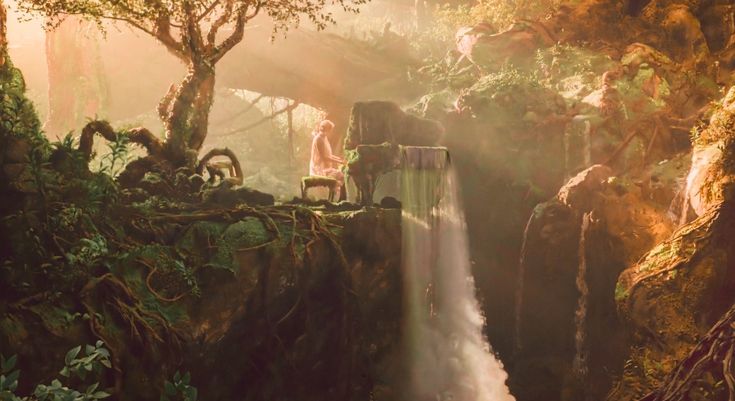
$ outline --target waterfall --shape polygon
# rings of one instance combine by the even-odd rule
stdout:
[[[588,372],[587,358],[588,360],[588,351],[586,348],[586,327],[587,309],[589,294],[589,290],[587,280],[587,256],[586,247],[587,235],[591,221],[591,213],[585,213],[582,218],[578,250],[578,274],[576,280],[576,285],[580,295],[579,296],[577,309],[575,313],[575,356],[573,362],[573,370],[579,381],[583,384]]]
[[[591,136],[591,125],[590,121],[586,119],[584,122],[583,141],[583,148],[584,168],[588,168],[592,165]]]
[[[524,286],[527,245],[528,238],[535,215],[535,210],[529,218],[523,233],[523,239],[519,259],[517,284],[515,298],[515,318],[514,325],[515,349],[518,353],[522,348],[521,332],[522,328],[523,296]]]
[[[465,219],[459,202],[457,178],[450,164],[447,151],[443,148],[404,147],[402,151],[403,163],[401,192],[403,208],[402,218],[405,322],[404,332],[409,378],[404,398],[417,401],[514,401],[505,383],[507,376],[500,361],[494,355],[483,333],[485,320],[475,293],[474,281],[471,273]]]
[[[564,159],[564,179],[565,183],[570,177],[570,174],[572,169],[570,156],[571,140],[571,126],[567,125],[564,130],[563,137]]]
[[[689,173],[686,178],[684,193],[684,198],[681,211],[679,225],[685,225],[690,219],[689,213],[690,207],[695,214],[690,218],[695,218],[701,215],[707,207],[706,196],[703,192],[707,178],[710,173],[710,166],[722,157],[722,147],[721,143],[717,143],[702,148],[695,146],[692,155],[692,160]]]

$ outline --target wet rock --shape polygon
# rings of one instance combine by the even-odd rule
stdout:
[[[573,177],[561,188],[555,198],[536,207],[528,225],[522,258],[522,291],[519,295],[520,309],[520,342],[519,389],[530,385],[528,397],[539,400],[555,391],[561,391],[569,396],[582,394],[589,399],[598,399],[606,394],[604,389],[612,384],[608,372],[620,370],[626,340],[621,330],[612,331],[608,328],[618,327],[614,297],[618,274],[671,232],[671,223],[667,214],[668,204],[658,205],[646,200],[639,185],[613,176],[613,171],[607,166],[595,165]],[[579,378],[572,365],[575,355],[575,315],[578,307],[580,252],[585,252],[586,275],[582,279],[589,290],[585,328],[588,375]],[[585,235],[585,250],[580,250],[582,215],[590,213],[590,225]],[[548,385],[528,384],[534,374],[548,376]],[[553,303],[547,302],[550,297],[554,299]]]
[[[732,267],[735,260],[735,242],[732,237],[735,208],[733,188],[735,173],[735,133],[732,123],[735,119],[735,89],[731,89],[723,102],[723,107],[714,113],[707,128],[701,132],[697,140],[690,178],[703,197],[696,201],[699,217],[680,227],[669,237],[654,247],[638,262],[621,274],[616,287],[615,296],[620,314],[624,319],[631,337],[630,359],[615,391],[611,396],[611,400],[635,399],[661,385],[664,379],[689,352],[735,300],[735,272]],[[700,170],[708,170],[706,179],[698,179]],[[712,145],[719,146],[720,151],[712,152]],[[719,369],[709,373],[717,377]]]
[[[603,188],[607,179],[613,176],[613,171],[609,167],[602,165],[595,165],[580,173],[568,181],[559,191],[557,197],[561,202],[578,211],[585,212],[592,210],[597,202],[594,198]]]
[[[387,209],[401,209],[401,202],[395,198],[390,196],[385,196],[380,202],[380,206]]]

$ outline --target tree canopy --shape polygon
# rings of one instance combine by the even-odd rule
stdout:
[[[121,21],[154,37],[188,67],[188,73],[180,84],[172,85],[158,106],[158,113],[165,126],[166,134],[166,144],[146,148],[158,158],[163,157],[177,164],[188,163],[186,153],[190,150],[199,151],[208,132],[208,115],[214,99],[214,86],[215,64],[244,38],[246,23],[261,14],[267,14],[274,23],[274,33],[285,30],[290,26],[299,24],[303,18],[311,20],[319,30],[334,22],[333,11],[340,9],[356,12],[358,6],[370,0],[18,0],[19,9],[24,13],[45,15],[51,26],[63,20],[65,16],[78,15],[101,24],[105,20]],[[110,139],[115,136],[108,124],[95,123],[88,126],[86,130],[93,134],[103,128],[103,136]],[[146,135],[147,143],[158,142],[152,135]],[[160,148],[163,152],[151,152]]]
[[[51,21],[58,21],[67,15],[80,15],[98,22],[105,20],[122,21],[153,36],[173,54],[186,63],[200,59],[214,64],[243,38],[246,23],[261,13],[267,14],[274,21],[275,31],[282,31],[293,25],[298,25],[302,19],[309,19],[321,30],[334,21],[331,6],[338,6],[347,11],[356,11],[358,6],[370,0],[18,0],[19,10],[30,13],[38,13],[51,18]],[[229,32],[221,39],[218,34],[228,28]]]

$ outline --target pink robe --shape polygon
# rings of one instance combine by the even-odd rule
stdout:
[[[341,182],[344,178],[343,173],[338,169],[334,167],[334,162],[330,159],[333,155],[331,145],[325,133],[319,131],[313,138],[311,152],[310,168],[309,173],[313,176],[324,176],[334,178]]]

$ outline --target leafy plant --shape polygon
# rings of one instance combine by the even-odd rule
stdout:
[[[130,143],[128,135],[118,135],[115,141],[108,142],[107,145],[110,151],[101,158],[99,172],[107,174],[114,178],[116,178],[124,169],[126,165],[130,160]]]
[[[95,383],[91,385],[83,392],[66,387],[58,380],[53,380],[51,385],[38,385],[34,391],[34,397],[40,401],[90,401],[102,399],[109,397],[111,395],[104,391],[97,391],[98,383]]]
[[[73,374],[83,380],[91,372],[99,373],[103,367],[107,368],[111,368],[110,355],[109,351],[105,348],[103,341],[97,341],[96,345],[86,345],[84,348],[84,356],[79,356],[83,346],[78,346],[70,350],[65,357],[65,367],[58,373],[65,377],[71,377]]]
[[[19,370],[13,370],[17,361],[17,356],[14,355],[6,359],[4,356],[0,355],[0,401],[14,401],[20,399],[14,395],[14,391],[17,389],[20,372]]]
[[[102,235],[96,234],[89,238],[83,238],[79,240],[79,244],[73,251],[66,254],[66,258],[69,263],[89,267],[95,265],[100,259],[108,254],[107,240]]]
[[[197,389],[189,384],[191,378],[189,373],[182,375],[177,371],[174,375],[172,382],[167,380],[164,384],[164,393],[160,396],[160,401],[197,401]]]
[[[36,386],[31,396],[21,397],[15,394],[21,370],[14,369],[17,359],[15,355],[7,359],[0,354],[0,401],[93,401],[107,398],[111,395],[105,391],[99,389],[99,383],[90,384],[83,392],[64,386],[60,380],[54,379],[49,385],[41,384]],[[98,341],[95,346],[89,345],[84,346],[85,356],[78,358],[83,346],[74,347],[65,356],[65,367],[60,371],[61,376],[70,377],[72,373],[84,380],[90,372],[99,373],[102,368],[111,368],[109,351],[105,348],[103,341]]]

